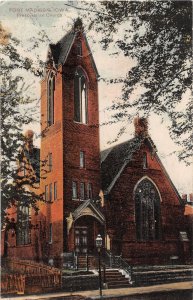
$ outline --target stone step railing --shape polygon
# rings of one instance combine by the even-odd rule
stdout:
[[[109,251],[105,251],[102,255],[102,261],[105,265],[106,267],[115,269],[119,269],[123,270],[126,276],[127,277],[128,277],[130,282],[132,282],[132,267],[121,257],[123,256],[118,256],[114,255]]]

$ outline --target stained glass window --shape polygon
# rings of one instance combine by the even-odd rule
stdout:
[[[135,209],[136,223],[136,227],[137,239],[146,241],[149,240],[154,240],[159,239],[161,234],[160,223],[160,198],[157,190],[154,185],[150,180],[146,179],[144,179],[139,183],[135,192]]]

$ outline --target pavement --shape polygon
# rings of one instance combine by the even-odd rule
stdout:
[[[193,289],[193,283],[192,281],[190,282],[183,282],[164,284],[151,286],[141,287],[135,287],[116,289],[109,289],[103,290],[103,298],[106,299],[110,298],[112,296],[120,296],[121,300],[121,296],[140,295],[155,293],[161,293],[184,291],[192,291]],[[61,292],[45,294],[29,295],[24,296],[6,297],[6,299],[13,300],[44,300],[48,299],[52,300],[52,298],[58,299],[61,297],[70,296],[81,295],[79,296],[89,297],[92,299],[100,299],[99,292],[98,290],[92,290],[94,291],[90,291],[68,292]]]

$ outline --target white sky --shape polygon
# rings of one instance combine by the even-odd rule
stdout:
[[[54,2],[26,1],[19,2],[13,1],[3,1],[0,3],[1,19],[3,24],[13,35],[23,42],[26,47],[27,39],[37,35],[39,29],[44,29],[52,41],[55,42],[61,38],[71,26],[73,21],[78,15],[77,10],[73,9],[68,9],[64,4],[67,2],[55,1]],[[193,190],[193,166],[187,167],[183,162],[179,162],[176,155],[171,153],[182,150],[176,146],[169,136],[167,125],[168,123],[166,118],[162,124],[160,117],[153,115],[149,120],[149,132],[158,149],[158,154],[176,187],[180,193],[191,193]],[[99,73],[101,77],[106,77],[110,76],[115,78],[120,76],[124,76],[128,70],[134,63],[131,59],[120,56],[116,57],[109,55],[113,50],[103,51],[97,42],[98,38],[95,34],[94,38],[90,35],[89,42]],[[121,93],[121,85],[109,85],[99,80],[99,95],[100,117],[101,122],[110,120],[110,114],[106,109]],[[111,146],[107,143],[113,140],[121,125],[118,123],[112,126],[101,126],[100,136],[101,142],[101,150]],[[127,126],[127,132],[121,138],[119,142],[129,139],[133,136],[134,128],[132,123]],[[47,53],[47,46],[44,44],[39,44],[38,53],[44,61]],[[34,94],[38,99],[40,95],[40,87],[39,80],[36,79],[34,87]],[[34,124],[30,127],[34,130],[39,131],[39,126]],[[27,81],[31,81],[30,75],[25,75]],[[41,12],[33,11],[39,8],[46,11]],[[33,52],[27,54],[33,58]],[[94,39],[97,43],[92,43]],[[26,15],[24,18],[21,14]],[[36,140],[36,144],[40,143]],[[36,15],[34,18],[32,14]],[[51,9],[49,13],[48,9]]]

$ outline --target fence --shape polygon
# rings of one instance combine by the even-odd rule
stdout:
[[[11,271],[17,272],[21,274],[2,274],[1,279],[1,294],[13,294],[15,293],[20,294],[36,292],[43,292],[44,290],[61,288],[62,280],[61,275],[61,271],[53,267],[48,266],[31,261],[25,261],[14,259],[7,259],[3,261],[4,267]]]
[[[56,287],[60,287],[61,283],[61,277],[57,274],[49,274],[45,275],[45,274],[43,275],[29,275],[25,277],[26,286],[28,287],[33,286],[38,286],[44,288]]]
[[[13,274],[15,275],[4,274],[2,275],[1,276],[1,293],[4,294],[13,294],[15,293],[20,294],[24,294],[25,288],[25,275]]]
[[[56,268],[39,263],[33,261],[27,260],[9,259],[7,259],[3,262],[6,268],[12,271],[17,272],[24,274],[44,274],[53,273],[60,274],[60,270],[59,270]]]

